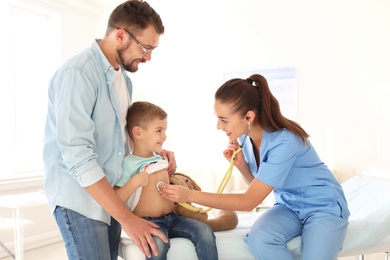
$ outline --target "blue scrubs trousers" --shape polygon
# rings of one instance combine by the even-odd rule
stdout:
[[[348,220],[325,212],[313,212],[302,219],[298,213],[283,205],[278,204],[264,212],[256,221],[251,228],[245,240],[252,252],[258,260],[290,260],[294,259],[292,255],[286,246],[287,242],[297,236],[302,235],[302,251],[304,260],[337,260],[337,254],[341,251],[348,224]]]

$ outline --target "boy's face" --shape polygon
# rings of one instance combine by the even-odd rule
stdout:
[[[162,149],[163,144],[167,137],[166,135],[167,123],[167,118],[163,119],[156,118],[154,119],[148,123],[148,125],[147,129],[141,129],[141,138],[140,140],[142,145],[144,149],[150,152],[160,153],[161,152],[163,148]]]

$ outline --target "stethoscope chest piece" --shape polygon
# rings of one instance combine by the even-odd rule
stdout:
[[[159,181],[158,183],[157,181],[156,188],[159,192],[160,190],[160,186],[166,184],[165,182],[161,181]]]

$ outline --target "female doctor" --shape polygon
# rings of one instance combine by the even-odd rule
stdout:
[[[259,217],[251,228],[245,240],[257,259],[272,259],[285,260],[293,258],[286,245],[288,241],[302,234],[303,259],[330,260],[335,259],[342,248],[348,224],[349,211],[342,188],[326,165],[321,161],[314,148],[308,139],[308,135],[302,127],[295,122],[284,117],[281,113],[277,99],[271,94],[267,81],[263,76],[256,74],[246,79],[232,79],[223,84],[215,94],[214,110],[218,119],[217,128],[223,130],[229,138],[228,148],[224,152],[224,156],[230,161],[235,150],[242,147],[242,152],[237,153],[234,164],[248,185],[248,189],[242,194],[219,194],[190,190],[182,186],[172,185],[165,185],[161,187],[160,194],[165,198],[178,202],[191,202],[219,209],[243,211],[251,211],[263,201],[272,190],[275,197],[275,205],[266,211]]]

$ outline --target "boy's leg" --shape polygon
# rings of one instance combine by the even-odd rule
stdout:
[[[66,248],[69,260],[76,260],[83,259],[87,260],[106,259],[110,259],[110,251],[108,233],[108,225],[103,222],[90,219],[76,212],[66,208],[58,207],[55,210],[54,215],[62,235]]]
[[[330,260],[337,260],[337,256],[341,250],[343,242],[345,237],[348,224],[348,220],[343,219],[343,218],[326,213],[319,212],[313,214],[305,221],[302,235],[303,247],[303,259]]]
[[[216,239],[215,235],[210,226],[200,221],[190,218],[180,216],[175,214],[171,218],[171,220],[168,234],[170,238],[179,237],[186,238],[190,240],[194,244],[197,255],[199,260],[214,260],[218,259],[218,253],[216,243]]]
[[[147,258],[147,257],[144,259],[163,260],[167,260],[167,257],[168,251],[170,247],[170,240],[166,243],[162,241],[159,237],[155,236],[153,236],[153,238],[155,242],[159,252],[160,253],[156,256],[155,256],[150,247],[151,253],[152,258]],[[149,221],[154,223],[159,226],[159,230],[168,238],[167,225],[165,217],[157,218],[153,218],[145,217],[145,219]]]

